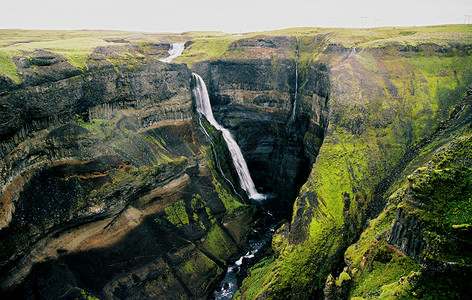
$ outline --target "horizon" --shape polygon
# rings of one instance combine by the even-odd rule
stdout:
[[[327,28],[366,28],[430,26],[452,24],[471,24],[472,2],[467,0],[453,0],[446,3],[437,0],[431,1],[421,0],[413,2],[405,0],[383,3],[372,0],[360,0],[356,2],[341,0],[334,0],[327,3],[319,3],[306,0],[295,0],[290,6],[283,6],[267,0],[255,1],[243,0],[234,5],[228,1],[207,0],[198,2],[187,0],[151,3],[145,0],[135,0],[131,6],[124,0],[115,1],[109,0],[83,0],[81,5],[57,0],[46,0],[30,3],[26,0],[18,0],[3,4],[0,13],[0,29],[40,30],[93,30],[161,33],[181,33],[191,31],[219,31],[227,33],[236,33],[255,32],[304,27]]]
[[[190,30],[178,32],[173,32],[165,31],[160,32],[156,31],[120,30],[122,29],[97,29],[89,28],[67,29],[47,29],[25,28],[0,28],[0,31],[12,30],[13,31],[17,30],[20,31],[68,31],[72,32],[81,31],[104,32],[131,33],[156,34],[182,35],[188,33],[202,32],[205,33],[221,33],[229,35],[233,35],[255,33],[259,33],[267,32],[288,30],[305,29],[331,29],[335,30],[352,29],[368,30],[373,29],[397,29],[402,28],[406,29],[418,27],[436,27],[445,26],[472,25],[472,24],[455,24],[452,23],[448,24],[440,24],[418,25],[406,25],[388,26],[366,27],[343,27],[335,26],[337,27],[308,26],[300,26],[271,29],[255,31],[237,32],[229,32],[218,30]]]

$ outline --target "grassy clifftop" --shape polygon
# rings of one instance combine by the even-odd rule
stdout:
[[[189,66],[198,61],[216,60],[225,55],[235,54],[230,48],[231,44],[242,39],[266,36],[298,36],[307,39],[323,39],[327,42],[321,48],[304,54],[311,57],[316,56],[327,49],[330,43],[346,48],[366,49],[371,48],[383,48],[390,44],[409,46],[432,43],[441,45],[472,44],[472,27],[467,25],[443,25],[440,26],[358,29],[336,28],[293,28],[280,30],[239,34],[229,34],[221,32],[201,31],[192,31],[178,34],[172,33],[147,33],[116,31],[95,31],[91,30],[69,31],[34,30],[0,30],[0,73],[17,83],[21,83],[21,75],[14,60],[17,57],[26,57],[36,49],[48,50],[64,56],[68,62],[75,66],[84,69],[93,52],[98,47],[105,47],[135,45],[142,47],[150,43],[191,41],[193,42],[175,62],[186,62]]]

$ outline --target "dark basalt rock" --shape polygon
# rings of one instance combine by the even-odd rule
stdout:
[[[386,241],[409,256],[413,257],[418,260],[420,259],[420,256],[426,248],[426,242],[423,235],[424,225],[420,222],[414,217],[407,214],[409,213],[404,213],[401,208],[396,211],[396,216],[391,228],[391,232]]]
[[[253,179],[262,192],[277,194],[280,203],[276,204],[285,217],[289,218],[293,199],[308,176],[311,164],[319,151],[327,122],[327,112],[326,108],[330,85],[327,76],[328,69],[323,65],[307,65],[303,77],[299,78],[299,86],[303,81],[303,89],[298,90],[298,109],[295,120],[290,121],[295,90],[295,62],[288,59],[279,59],[275,61],[260,59],[233,60],[229,58],[222,61],[195,63],[191,69],[203,77],[208,87],[215,117],[223,126],[231,131],[241,148],[249,167]],[[286,48],[294,41],[285,37],[267,40]],[[262,47],[256,38],[242,41],[239,47]],[[314,115],[319,116],[315,121]]]
[[[11,90],[16,87],[16,84],[8,77],[0,73],[0,96],[1,96]],[[0,104],[0,109],[6,107],[6,104],[2,104],[4,103]]]
[[[32,65],[41,66],[50,66],[57,63],[64,61],[65,59],[61,56],[56,53],[49,51],[41,49],[37,49],[31,54],[33,55],[30,59],[30,61]]]

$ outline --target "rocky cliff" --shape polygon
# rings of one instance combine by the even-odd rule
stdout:
[[[8,296],[40,297],[169,298],[208,298],[230,257],[241,250],[253,225],[256,207],[246,205],[247,198],[238,196],[237,180],[220,135],[201,120],[211,138],[211,143],[199,128],[200,123],[192,104],[191,70],[201,75],[207,84],[216,119],[233,133],[245,156],[257,187],[271,197],[267,204],[282,220],[265,258],[252,268],[235,297],[243,299],[326,299],[401,297],[411,298],[460,297],[467,295],[468,283],[454,284],[453,277],[471,278],[470,259],[467,250],[470,245],[470,94],[466,88],[472,81],[472,35],[470,26],[440,26],[408,29],[331,29],[301,28],[239,36],[197,32],[171,38],[189,41],[179,61],[189,65],[159,63],[167,44],[131,39],[113,39],[117,45],[96,46],[88,53],[85,63],[58,51],[36,50],[11,58],[16,70],[0,77],[2,201],[0,240],[3,293]]]
[[[227,128],[231,130],[244,153],[256,185],[261,187],[264,192],[274,194],[281,200],[283,214],[288,218],[290,214],[292,203],[301,185],[305,182],[309,172],[309,166],[315,160],[322,142],[326,128],[328,111],[327,104],[330,91],[327,68],[324,64],[309,64],[305,66],[298,66],[295,59],[297,44],[295,37],[264,36],[239,40],[230,45],[227,52],[217,61],[195,63],[191,69],[200,74],[207,83],[216,118]]]
[[[83,297],[116,298],[136,297],[141,298],[203,298],[211,294],[223,272],[225,263],[231,256],[241,251],[253,222],[254,208],[246,205],[236,198],[227,183],[221,179],[214,162],[210,144],[193,118],[190,70],[183,64],[165,64],[152,57],[140,55],[141,48],[132,47],[118,48],[96,48],[82,70],[57,53],[44,50],[33,51],[30,56],[14,58],[22,81],[1,91],[1,184],[2,190],[0,244],[1,292],[5,297],[34,298],[79,298]]]
[[[463,101],[466,88],[470,81],[470,33],[462,33],[454,37],[441,34],[415,35],[390,39],[372,32],[367,41],[353,32],[351,40],[346,41],[340,32],[332,34],[317,34],[300,38],[300,65],[325,64],[330,84],[328,108],[327,126],[319,153],[306,182],[301,189],[295,202],[291,222],[281,228],[273,240],[274,256],[254,268],[237,296],[244,299],[263,298],[288,298],[305,299],[311,297],[323,297],[321,292],[330,273],[339,275],[344,264],[343,255],[349,245],[358,239],[366,223],[384,209],[385,205],[395,186],[408,175],[402,173],[415,157],[424,158],[423,148],[439,146],[430,143],[443,129],[456,121],[463,125],[454,130],[470,130],[469,124],[457,121],[460,117],[459,112],[469,105]],[[412,260],[428,245],[422,239],[425,229],[422,224],[400,213],[388,245],[399,251],[409,249]],[[349,296],[349,286],[342,285],[342,280],[352,275],[343,272],[335,284],[341,286],[340,298]]]

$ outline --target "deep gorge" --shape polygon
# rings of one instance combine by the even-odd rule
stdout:
[[[0,251],[0,296],[10,298],[120,298],[209,299],[225,272],[227,264],[243,254],[248,239],[255,236],[253,229],[266,228],[265,210],[274,215],[276,230],[269,247],[263,250],[234,297],[238,299],[331,299],[400,297],[432,299],[433,295],[460,297],[467,294],[468,282],[458,284],[450,279],[459,276],[470,279],[470,179],[471,89],[472,75],[470,31],[445,26],[443,34],[433,35],[430,28],[418,28],[418,34],[405,35],[395,28],[384,31],[314,31],[293,30],[283,34],[236,36],[158,36],[159,42],[136,39],[109,39],[110,46],[93,48],[82,67],[65,54],[41,48],[12,58],[17,74],[0,73]],[[215,119],[232,133],[245,158],[258,191],[270,197],[261,205],[253,205],[241,188],[222,134],[200,117],[195,108],[193,71],[206,82]],[[168,39],[186,43],[184,53],[172,63],[161,62],[171,47]],[[298,102],[292,120],[295,96]]]

